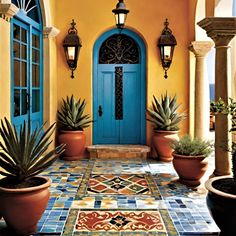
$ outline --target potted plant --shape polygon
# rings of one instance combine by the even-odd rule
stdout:
[[[184,184],[188,186],[195,187],[200,185],[200,180],[206,171],[208,165],[208,161],[206,157],[208,157],[212,151],[213,144],[208,140],[202,140],[198,138],[192,138],[188,134],[176,141],[171,145],[174,150],[173,155],[174,159],[173,160],[173,164],[174,168],[179,176],[179,181]]]
[[[5,177],[0,180],[0,214],[4,219],[9,228],[14,232],[10,235],[30,235],[34,233],[36,229],[37,223],[46,208],[50,194],[48,189],[51,183],[50,179],[42,176],[36,176],[41,172],[52,164],[62,152],[65,145],[61,145],[52,150],[46,151],[51,143],[50,138],[54,131],[55,124],[51,125],[46,131],[43,131],[43,126],[32,131],[25,123],[21,126],[19,134],[17,132],[15,127],[11,125],[9,121],[5,118],[1,123],[0,132],[2,140],[0,143],[0,174]]]
[[[173,149],[171,147],[172,142],[179,139],[178,138],[179,123],[185,117],[184,113],[179,113],[178,110],[180,104],[177,104],[177,99],[176,95],[173,97],[169,96],[166,91],[165,96],[161,95],[161,100],[159,100],[153,95],[154,100],[152,103],[152,108],[147,108],[147,112],[150,118],[146,119],[154,124],[154,134],[152,138],[153,144],[156,151],[161,161],[165,161],[167,162],[172,161],[173,157],[172,156]]]
[[[236,235],[235,218],[236,220],[236,145],[233,141],[231,150],[232,158],[232,172],[233,176],[226,176],[214,177],[206,181],[205,186],[208,190],[207,201],[207,205],[215,221],[221,230],[221,234],[226,236],[231,235]],[[227,106],[224,101],[220,97],[219,101],[211,102],[211,109],[214,110],[215,115],[230,115],[232,124],[230,132],[236,131],[236,103],[233,99],[229,98],[229,103]]]
[[[76,100],[73,95],[70,97],[66,96],[66,99],[62,99],[62,103],[60,109],[57,113],[58,122],[59,128],[58,142],[62,144],[62,143],[66,144],[65,151],[62,157],[66,160],[76,160],[81,157],[85,150],[86,137],[83,130],[92,122],[88,114],[84,114],[84,110],[86,105],[85,100]]]

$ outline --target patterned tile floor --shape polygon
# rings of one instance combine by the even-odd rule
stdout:
[[[206,192],[203,186],[193,190],[177,182],[177,176],[173,168],[171,163],[161,163],[151,159],[146,160],[129,158],[128,160],[102,160],[86,159],[74,162],[69,162],[59,161],[42,174],[52,178],[51,197],[47,209],[38,224],[37,235],[59,235],[63,236],[88,235],[95,236],[106,235],[133,236],[156,235],[161,236],[188,235],[192,236],[197,235],[219,235],[219,230],[210,216],[205,203]],[[158,222],[158,227],[150,228],[153,222]],[[90,191],[95,185],[97,191]],[[91,220],[96,223],[91,226]],[[0,236],[8,234],[1,234],[0,230]]]

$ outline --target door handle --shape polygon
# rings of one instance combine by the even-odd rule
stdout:
[[[26,95],[26,106],[27,110],[30,110],[30,95],[28,92]]]
[[[100,106],[99,104],[98,113],[100,117],[101,117],[103,113],[102,108],[101,104]]]

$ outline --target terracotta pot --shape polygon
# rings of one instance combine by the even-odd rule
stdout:
[[[50,194],[49,187],[51,183],[51,179],[44,177],[38,176],[33,178],[42,180],[43,184],[38,186],[26,188],[18,189],[12,189],[0,187],[0,214],[4,219],[9,228],[14,231],[14,235],[23,235],[21,236],[31,235],[35,233],[39,219],[40,219],[47,206]]]
[[[195,187],[201,184],[200,180],[201,178],[205,173],[207,169],[208,163],[207,157],[203,156],[186,156],[177,154],[173,152],[173,154],[172,154],[174,158],[173,160],[173,164],[174,168],[179,176],[179,181],[184,184],[191,187]]]
[[[236,195],[224,192],[225,191],[219,190],[217,189],[219,185],[221,189],[224,188],[230,189],[230,188],[233,184],[233,178],[230,176],[223,176],[219,177],[215,177],[210,179],[206,181],[205,186],[208,191],[207,200],[207,205],[210,212],[213,218],[220,229],[221,231],[221,236],[231,236],[236,235],[235,218],[236,220]]]
[[[63,154],[63,159],[73,161],[71,160],[76,160],[80,159],[85,149],[85,145],[86,139],[84,132],[85,131],[61,131],[61,132],[58,137],[58,140],[59,144],[63,144],[62,143],[66,144],[65,151]]]
[[[173,155],[172,157],[173,148],[172,150],[171,145],[174,141],[178,141],[179,139],[178,135],[178,131],[161,131],[161,130],[155,132],[152,138],[153,145],[160,160],[166,162],[171,162],[173,159]]]

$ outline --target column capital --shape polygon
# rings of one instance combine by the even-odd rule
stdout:
[[[209,41],[194,41],[190,43],[189,47],[188,47],[191,52],[193,52],[196,57],[205,57],[207,53],[211,50],[212,46],[214,45],[213,42]]]
[[[13,4],[10,2],[4,2],[3,0],[1,1],[0,2],[0,15],[3,15],[6,20],[8,21],[8,18],[10,18],[17,14],[19,10],[19,8],[18,8]]]
[[[44,38],[55,37],[60,33],[60,30],[55,27],[51,26],[52,27],[44,27],[43,32]]]
[[[221,46],[227,46],[236,34],[236,17],[208,17],[206,18],[205,18],[199,22],[197,24],[206,31],[208,36],[214,40],[216,47]]]

